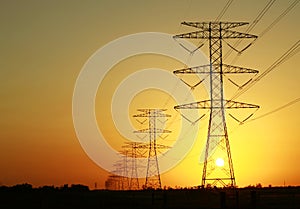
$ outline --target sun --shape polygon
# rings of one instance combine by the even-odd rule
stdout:
[[[224,160],[221,158],[217,158],[215,162],[215,164],[219,167],[223,167],[224,165]]]

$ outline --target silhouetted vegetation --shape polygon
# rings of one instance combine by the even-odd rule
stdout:
[[[36,188],[29,184],[20,184],[11,187],[3,186],[0,187],[0,208],[7,209],[13,208],[48,209],[61,209],[59,208],[68,209],[98,208],[109,209],[186,209],[234,208],[262,208],[266,209],[271,208],[300,208],[300,187],[267,187],[263,188],[260,184],[243,188],[225,189],[216,188],[204,189],[195,187],[193,188],[171,188],[160,190],[119,191],[99,190],[91,190],[86,186],[78,184],[74,184],[70,186],[66,184],[60,187],[48,186],[44,186]]]
[[[48,186],[44,186],[36,188],[32,188],[34,187],[30,184],[26,183],[22,184],[18,184],[10,187],[4,186],[0,186],[0,191],[5,191],[22,192],[41,191],[76,191],[78,192],[89,191],[89,187],[84,185],[78,184],[73,184],[70,186],[67,184],[64,185],[60,187]]]

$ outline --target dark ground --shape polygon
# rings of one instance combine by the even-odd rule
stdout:
[[[33,188],[29,183],[12,187],[0,187],[0,208],[7,209],[13,208],[44,209],[83,209],[87,208],[98,209],[187,209],[202,209],[233,208],[248,209],[252,208],[271,209],[300,209],[300,187],[283,187],[261,188],[218,189],[197,189],[163,190],[122,191],[94,190],[89,191],[88,187],[80,185],[75,185],[56,188],[47,186],[40,188]]]

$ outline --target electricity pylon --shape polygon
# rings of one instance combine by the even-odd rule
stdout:
[[[148,123],[148,127],[149,128],[136,131],[133,132],[138,133],[145,133],[149,134],[149,143],[148,150],[149,148],[146,176],[145,188],[160,189],[161,189],[161,181],[158,161],[157,154],[157,148],[168,148],[165,146],[161,145],[157,145],[156,141],[157,137],[157,134],[164,133],[169,133],[172,131],[165,130],[157,127],[157,122],[158,118],[165,117],[170,117],[172,116],[164,113],[165,109],[139,109],[137,110],[143,113],[132,116],[136,118],[140,117],[144,117],[148,118],[149,122]]]
[[[111,174],[105,182],[105,188],[109,190],[120,190],[121,188],[121,183],[120,176],[113,174],[112,175]]]
[[[222,59],[222,45],[223,39],[253,38],[257,38],[257,36],[249,34],[238,32],[230,29],[249,24],[242,22],[184,22],[181,24],[193,27],[199,29],[193,32],[176,35],[173,38],[203,39],[207,39],[209,42],[209,59],[210,63],[206,65],[182,69],[174,71],[175,74],[205,74],[209,75],[210,83],[210,98],[211,99],[188,104],[178,105],[173,108],[178,109],[210,109],[210,115],[206,144],[202,180],[202,187],[205,187],[209,185],[217,186],[218,185],[235,187],[236,185],[228,134],[226,124],[225,109],[238,108],[259,108],[259,106],[230,100],[224,100],[223,89],[223,74],[248,73],[258,73],[257,70],[223,64]]]
[[[126,149],[126,152],[127,156],[131,158],[130,167],[131,171],[130,176],[129,186],[129,190],[137,190],[141,189],[139,187],[138,173],[138,169],[137,158],[140,157],[144,157],[137,151],[142,147],[142,143],[136,142],[126,142],[125,145],[122,146],[122,148]]]
[[[128,190],[129,188],[128,170],[128,152],[127,150],[123,150],[119,152],[122,156],[122,160],[118,165],[118,163],[116,164],[121,171],[120,175],[121,185],[121,190]]]
[[[116,169],[112,172],[116,174],[117,175],[113,175],[109,176],[112,177],[111,179],[116,182],[116,190],[128,190],[129,186],[129,183],[127,175],[128,175],[127,166],[127,154],[123,152],[121,152],[122,156],[122,159],[114,163],[113,165],[115,168]]]

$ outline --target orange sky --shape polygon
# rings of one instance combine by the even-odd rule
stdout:
[[[82,183],[93,188],[95,181],[102,188],[108,173],[96,165],[85,153],[81,147],[74,130],[72,119],[72,98],[75,82],[84,64],[95,51],[109,42],[125,35],[147,31],[174,34],[184,32],[189,29],[179,25],[181,21],[208,21],[216,18],[227,1],[196,1],[191,0],[143,1],[134,0],[122,1],[58,1],[27,1],[1,1],[0,6],[1,35],[0,40],[1,99],[0,109],[1,113],[0,126],[0,185],[10,185],[27,182],[35,186],[44,185],[61,185],[67,183]],[[300,149],[299,143],[300,135],[298,131],[300,102],[288,108],[239,127],[232,119],[228,118],[229,134],[237,185],[242,186],[259,183],[277,185],[300,185],[300,169],[298,165]],[[255,116],[264,114],[299,97],[300,88],[299,53],[265,77],[237,100],[261,105],[260,109]],[[235,65],[258,69],[261,73],[266,69],[299,39],[298,21],[300,17],[299,4],[292,11],[242,55]],[[103,115],[109,117],[108,101],[101,104],[102,99],[113,94],[113,89],[122,78],[114,76],[118,69],[129,67],[137,69],[149,67],[153,64],[170,71],[184,66],[173,60],[171,64],[162,57],[145,56],[128,59],[113,68],[100,88],[96,100],[96,112],[100,129],[114,132],[109,139],[120,140],[114,126],[108,123],[103,123]],[[192,150],[180,164],[162,176],[163,185],[195,186],[201,183],[202,165],[198,164],[199,155],[206,137],[207,121],[203,120],[200,125],[200,134]],[[234,1],[223,17],[223,21],[243,21],[252,22],[268,1]],[[251,33],[259,35],[292,1],[276,1],[263,19]],[[153,102],[153,97],[161,97],[161,101],[167,101],[170,96],[161,92],[143,93],[133,101],[131,112],[137,106],[156,106],[160,104]],[[194,92],[199,100],[207,96],[201,86]],[[168,108],[173,117],[177,116],[172,108],[175,102],[168,101]],[[227,83],[229,96],[234,89]],[[202,50],[207,54],[207,45]],[[169,136],[176,138],[176,132]]]

